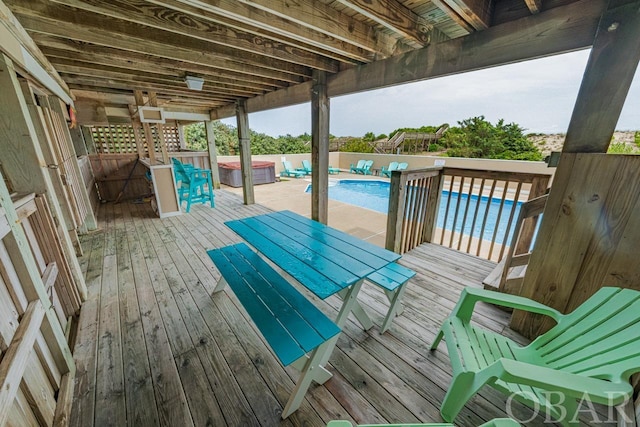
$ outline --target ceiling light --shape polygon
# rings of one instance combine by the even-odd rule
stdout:
[[[198,91],[202,90],[204,79],[199,77],[187,75],[185,78],[185,81],[189,89]]]

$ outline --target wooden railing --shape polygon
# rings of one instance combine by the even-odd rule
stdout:
[[[498,262],[503,256],[515,224],[520,203],[544,194],[549,183],[550,175],[541,174],[472,170],[443,167],[432,167],[418,170],[396,171],[392,172],[386,242],[386,248],[402,254],[425,242],[435,243]],[[533,222],[524,224],[520,240],[531,243],[535,230]]]

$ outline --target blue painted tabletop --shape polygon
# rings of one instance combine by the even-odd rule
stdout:
[[[225,224],[274,263],[294,278],[320,298],[324,299],[348,287],[372,273],[399,259],[400,255],[379,247],[338,230],[289,211],[281,211],[227,222]]]

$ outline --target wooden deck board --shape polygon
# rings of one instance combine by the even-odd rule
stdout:
[[[222,190],[216,193],[216,208],[195,204],[190,213],[161,220],[144,204],[101,205],[99,219],[101,230],[81,239],[86,252],[79,262],[86,274],[89,296],[82,309],[75,355],[78,366],[72,420],[74,426],[105,425],[111,423],[120,425],[323,426],[331,419],[346,419],[359,423],[410,422],[439,422],[439,406],[451,379],[451,369],[444,344],[435,353],[428,350],[444,317],[449,314],[464,286],[482,287],[482,280],[496,264],[434,245],[424,245],[403,256],[400,263],[417,271],[406,292],[404,314],[396,319],[388,332],[381,336],[377,326],[365,333],[353,318],[348,320],[329,365],[334,377],[323,386],[313,384],[299,410],[283,422],[279,417],[299,374],[292,368],[283,369],[231,291],[210,295],[220,275],[206,255],[206,250],[242,241],[238,236],[224,225],[225,221],[269,212],[263,205],[244,206],[240,197]],[[456,422],[459,426],[474,426],[493,417],[505,416],[506,397],[486,387],[464,408]],[[359,300],[379,325],[389,306],[385,296],[376,286],[364,285]],[[508,332],[508,314],[488,305],[479,305],[474,320],[492,330]],[[322,301],[301,289],[326,315],[335,316],[341,302],[334,296]],[[533,412],[519,405],[513,405],[513,413],[527,419]],[[545,419],[538,417],[530,425],[541,425]]]

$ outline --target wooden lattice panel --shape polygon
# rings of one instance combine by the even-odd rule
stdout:
[[[108,126],[95,126],[91,127],[91,131],[94,141],[97,154],[116,154],[137,153],[135,135],[133,126],[129,125],[110,125]],[[180,140],[178,127],[174,125],[160,125],[162,128],[167,147],[167,151],[172,152],[176,152],[180,150]],[[156,126],[151,127],[153,137],[157,148],[159,143]],[[143,151],[146,151],[146,144]]]
[[[111,125],[107,126],[93,126],[91,130],[97,153],[105,154],[110,153],[136,153],[136,142],[133,127],[130,125]]]

